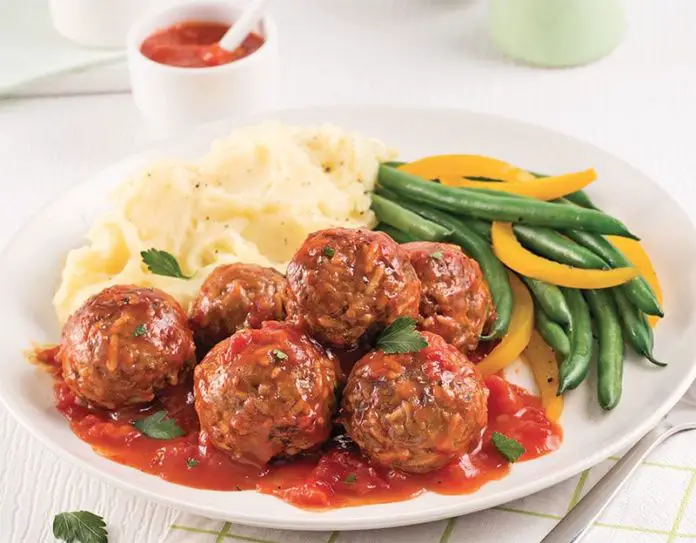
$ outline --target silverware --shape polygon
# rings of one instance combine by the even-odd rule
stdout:
[[[683,398],[654,429],[644,436],[592,489],[559,523],[540,543],[578,543],[585,537],[601,514],[648,455],[668,438],[682,431],[696,429],[696,387],[692,387]]]

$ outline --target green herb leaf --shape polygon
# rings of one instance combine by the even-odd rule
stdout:
[[[443,254],[441,251],[436,251],[430,254],[431,259],[432,258],[438,260],[442,260],[444,255]]]
[[[133,333],[134,338],[135,337],[139,337],[145,335],[146,331],[147,331],[145,325],[141,324],[140,324],[138,325],[137,325]]]
[[[512,438],[510,438],[499,432],[494,432],[492,435],[492,442],[500,453],[510,462],[514,462],[519,459],[522,454],[527,451],[519,442]]]
[[[53,519],[53,536],[68,543],[108,543],[108,534],[105,521],[102,517],[88,511],[76,511],[72,512],[65,512],[57,514]]]
[[[355,473],[351,473],[347,475],[344,481],[347,484],[351,484],[355,483],[357,479],[357,475]]]
[[[410,317],[399,317],[393,323],[380,333],[377,339],[376,346],[384,352],[389,354],[417,352],[428,346],[428,344],[424,337],[416,330],[416,321]]]
[[[329,258],[332,258],[335,254],[335,249],[329,246],[325,246],[322,251],[323,255]]]
[[[188,468],[191,469],[197,466],[200,463],[194,458],[190,457],[186,459],[186,463]]]
[[[153,248],[140,252],[142,261],[147,267],[150,272],[157,275],[186,279],[193,277],[184,275],[176,258],[166,251],[158,250]]]
[[[284,352],[281,350],[277,349],[273,349],[271,352],[276,359],[279,360],[286,360],[288,359],[288,355]]]
[[[133,426],[149,437],[154,439],[167,440],[182,436],[186,433],[178,426],[176,420],[169,418],[166,410],[160,410],[144,419],[140,419],[133,422]]]

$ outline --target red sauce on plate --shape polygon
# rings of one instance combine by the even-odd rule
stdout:
[[[141,47],[142,54],[155,62],[172,66],[197,68],[223,65],[240,59],[250,55],[259,49],[264,43],[264,38],[255,33],[250,33],[235,51],[227,51],[218,46],[218,42],[231,26],[215,22],[183,22],[158,31],[145,39]]]
[[[60,370],[55,361],[55,348],[36,353],[36,360],[53,368],[56,407],[68,420],[74,433],[100,454],[112,460],[157,476],[168,481],[196,488],[229,491],[254,490],[276,496],[296,506],[309,509],[325,509],[405,500],[426,491],[454,495],[474,492],[489,481],[501,479],[509,472],[509,464],[491,442],[492,432],[500,432],[519,441],[526,450],[519,461],[531,460],[557,449],[562,441],[562,429],[547,419],[538,398],[498,376],[492,376],[485,380],[490,391],[488,427],[477,450],[432,473],[416,475],[373,466],[338,427],[335,437],[318,452],[290,460],[276,461],[261,470],[233,462],[223,453],[208,444],[205,434],[200,432],[193,401],[192,386],[190,381],[164,391],[153,404],[143,407],[109,411],[88,407],[80,403],[60,378]],[[171,440],[158,440],[147,437],[134,428],[132,422],[165,408],[187,435]]]

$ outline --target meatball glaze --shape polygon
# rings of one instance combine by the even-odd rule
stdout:
[[[420,299],[420,283],[404,250],[386,234],[362,229],[349,229],[337,228],[315,232],[308,237],[290,262],[287,272],[289,287],[288,313],[294,321],[303,324],[315,339],[340,347],[353,347],[367,331],[378,331],[402,315],[417,318]]]
[[[200,351],[206,353],[216,344],[243,328],[259,328],[264,321],[282,321],[285,317],[285,306],[287,283],[284,276],[273,269],[251,264],[237,263],[216,267],[206,279],[192,304],[189,314],[189,323]]]
[[[63,378],[70,389],[80,398],[97,406],[113,409],[151,401],[159,389],[179,382],[181,375],[195,365],[195,348],[191,332],[188,327],[185,313],[175,299],[160,290],[126,285],[118,285],[105,289],[88,299],[68,320],[63,328],[61,342],[57,357],[61,363]]]
[[[267,322],[259,329],[244,329],[216,345],[196,368],[194,374],[194,399],[202,430],[213,445],[238,461],[262,466],[274,457],[294,455],[320,445],[329,438],[335,406],[335,393],[339,379],[339,371],[335,360],[319,345],[298,329],[286,323]]]
[[[375,350],[363,357],[353,368],[343,395],[341,418],[349,435],[372,462],[382,466],[414,473],[424,473],[438,469],[459,456],[470,452],[478,446],[487,422],[487,405],[488,391],[475,368],[462,353],[435,334],[422,332],[429,345],[417,353],[389,354]]]
[[[490,292],[478,263],[473,259],[465,255],[459,247],[449,244],[430,242],[412,242],[403,245],[421,282],[422,290],[420,303],[421,329],[437,334],[456,347],[465,352],[476,349],[481,335],[487,325],[495,320],[495,311]]]

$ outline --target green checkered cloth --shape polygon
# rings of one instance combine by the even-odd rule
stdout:
[[[458,518],[411,527],[371,531],[339,532],[298,532],[253,528],[183,513],[162,537],[161,543],[233,543],[238,541],[254,543],[537,543],[575,503],[613,466],[618,458],[612,458],[576,477],[544,491],[497,508]],[[587,539],[587,543],[677,543],[696,542],[696,431],[676,436],[656,452],[645,462],[594,527]]]

